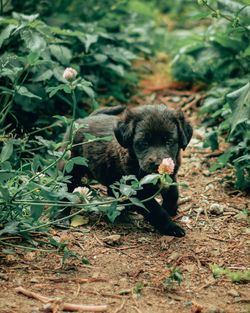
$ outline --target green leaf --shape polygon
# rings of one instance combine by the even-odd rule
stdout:
[[[100,64],[106,62],[108,58],[105,54],[95,54],[94,57],[96,61]]]
[[[32,82],[37,82],[49,80],[53,75],[53,71],[49,69],[47,70],[43,71],[45,70],[43,70],[39,72],[34,76],[32,80],[34,81]]]
[[[4,145],[1,152],[0,157],[0,162],[4,162],[10,158],[13,152],[13,143],[11,141],[7,141]]]
[[[42,100],[42,98],[30,92],[26,87],[22,86],[16,86],[16,91],[19,95],[24,96],[30,98],[35,98],[39,100]]]
[[[42,214],[43,210],[43,206],[39,205],[32,205],[30,209],[31,216],[36,222],[39,219]]]
[[[39,59],[40,56],[39,53],[35,52],[31,52],[27,57],[27,62],[28,64],[33,66],[34,65],[36,64]]]
[[[19,222],[15,222],[17,221],[13,222],[12,222],[8,224],[1,230],[0,231],[0,236],[4,234],[15,234],[19,232],[18,225],[19,227]]]
[[[65,167],[65,171],[68,173],[69,173],[73,170],[74,164],[85,166],[88,166],[87,160],[85,158],[78,156],[80,157],[75,157],[71,159],[66,163]]]
[[[1,48],[4,42],[4,41],[10,37],[13,30],[17,28],[17,26],[15,25],[11,25],[13,24],[9,25],[4,29],[3,30],[0,35],[0,48]]]
[[[7,202],[9,202],[9,201],[11,197],[11,196],[7,187],[4,187],[0,186],[0,193],[2,194],[2,198]]]
[[[136,206],[138,206],[144,208],[146,210],[147,210],[143,203],[137,198],[133,197],[130,197],[129,200]]]
[[[75,227],[76,227],[88,224],[89,223],[89,219],[90,218],[79,215],[74,215],[76,216],[72,217],[71,221],[70,226]]]
[[[128,185],[122,184],[120,186],[120,193],[121,191],[122,195],[126,195],[124,196],[130,197],[131,195],[135,195],[136,193],[136,191],[132,188],[133,187]]]
[[[211,172],[216,171],[214,170],[220,169],[226,166],[229,161],[231,157],[233,152],[231,151],[233,150],[229,150],[225,152],[225,153],[218,157],[218,158],[215,164],[213,164],[209,170]]]
[[[39,33],[33,30],[26,28],[25,29],[21,31],[21,37],[24,41],[28,49],[33,52],[37,52],[41,53],[41,51],[45,50],[45,49],[47,45],[46,41],[43,36]]]
[[[231,119],[231,128],[230,135],[232,135],[238,125],[250,119],[250,83],[247,83],[246,85],[239,89],[227,95],[227,98],[230,102],[233,113]]]
[[[69,89],[67,88],[71,88],[67,85],[65,84],[61,84],[55,87],[50,87],[46,88],[46,91],[49,92],[49,96],[50,98],[54,96],[55,94],[61,90],[65,90],[64,91],[66,90],[68,93]],[[70,91],[71,93],[71,90]]]
[[[117,210],[117,202],[113,202],[108,208],[106,211],[107,216],[109,220],[113,223],[117,217],[121,214],[121,211],[119,210]]]
[[[90,87],[85,86],[81,86],[81,88],[80,89],[84,91],[90,98],[94,98],[95,96],[94,90]]]
[[[110,69],[114,72],[119,76],[123,77],[125,72],[124,71],[124,67],[121,65],[109,64],[105,66]]]
[[[39,14],[38,13],[30,15],[23,14],[21,13],[13,12],[12,14],[13,18],[21,21],[32,22],[36,20],[39,16]]]
[[[159,174],[150,174],[148,175],[147,175],[140,180],[140,185],[149,184],[155,184],[153,185],[158,184],[156,183],[160,180],[158,179],[162,176]]]
[[[70,62],[72,58],[72,54],[71,50],[66,47],[65,46],[52,44],[53,45],[49,45],[49,48],[51,53],[54,57],[57,60],[62,64],[68,66],[66,65],[70,65]]]
[[[90,47],[92,44],[97,42],[98,40],[98,35],[87,34],[83,37],[85,38],[79,37],[79,38],[85,45],[85,49],[86,53],[88,52]]]

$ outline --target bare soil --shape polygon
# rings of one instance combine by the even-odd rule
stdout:
[[[126,221],[111,224],[102,219],[92,217],[87,225],[69,230],[52,229],[49,234],[62,241],[69,240],[68,248],[89,261],[89,264],[84,264],[77,258],[68,258],[63,263],[62,254],[53,252],[31,251],[15,248],[15,254],[8,254],[10,247],[0,246],[0,313],[12,313],[45,312],[44,305],[39,301],[18,293],[14,288],[21,286],[40,295],[60,299],[64,302],[78,304],[107,305],[107,312],[118,313],[166,313],[220,313],[250,313],[250,293],[249,282],[235,284],[225,275],[214,279],[210,266],[216,264],[234,271],[244,271],[249,269],[250,256],[249,249],[249,222],[244,211],[249,210],[249,199],[243,193],[229,188],[227,177],[233,176],[233,168],[213,173],[208,172],[209,165],[214,162],[214,155],[221,152],[212,153],[209,149],[200,149],[205,136],[203,130],[196,130],[190,146],[183,154],[182,167],[179,174],[179,182],[187,184],[189,189],[182,188],[181,193],[179,214],[176,219],[186,230],[187,235],[183,238],[163,236],[156,232],[139,216],[134,214]],[[151,90],[146,98],[152,102],[167,101],[180,103],[191,117],[193,124],[198,124],[194,107],[200,98],[191,94],[184,95],[173,91],[166,94],[153,94]],[[182,275],[181,284],[169,278],[174,268],[178,268]],[[60,301],[56,301],[52,312],[62,312]],[[13,239],[8,242],[23,244],[19,239]],[[43,236],[35,239],[43,241]]]

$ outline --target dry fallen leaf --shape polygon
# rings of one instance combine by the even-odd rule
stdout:
[[[75,215],[71,220],[70,226],[71,225],[72,227],[76,227],[88,224],[89,220],[89,218],[81,216],[82,215]]]

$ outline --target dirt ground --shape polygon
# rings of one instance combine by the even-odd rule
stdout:
[[[105,311],[112,313],[200,313],[250,313],[250,292],[249,283],[234,284],[226,275],[214,278],[210,266],[215,264],[233,271],[244,271],[249,269],[250,258],[249,247],[250,241],[249,236],[250,230],[245,211],[249,209],[249,199],[242,193],[229,188],[227,177],[233,175],[233,169],[212,173],[208,172],[209,164],[214,162],[216,153],[201,148],[205,133],[202,129],[198,129],[196,115],[192,108],[199,100],[195,94],[172,91],[166,94],[151,92],[145,96],[150,102],[179,102],[196,126],[196,131],[189,147],[183,154],[182,166],[179,175],[179,182],[187,184],[189,189],[182,188],[181,193],[179,214],[175,220],[186,229],[186,236],[182,238],[162,236],[153,230],[140,216],[133,214],[128,221],[112,224],[94,218],[87,225],[71,230],[52,229],[50,233],[58,240],[69,240],[69,249],[90,262],[86,264],[75,258],[66,259],[63,264],[62,254],[22,250],[15,247],[16,254],[7,254],[7,246],[0,246],[0,313],[11,313],[46,312],[46,305],[36,299],[31,299],[15,290],[19,286],[43,296],[63,299],[60,301],[76,304],[93,305],[91,312]],[[169,278],[175,267],[183,275],[180,284]],[[62,304],[59,300],[54,302],[53,312],[62,312]]]

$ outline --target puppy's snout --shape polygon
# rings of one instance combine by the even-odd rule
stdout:
[[[150,157],[149,157],[148,161],[149,167],[152,171],[157,169],[160,164],[161,160],[160,162],[157,157],[152,156]]]

